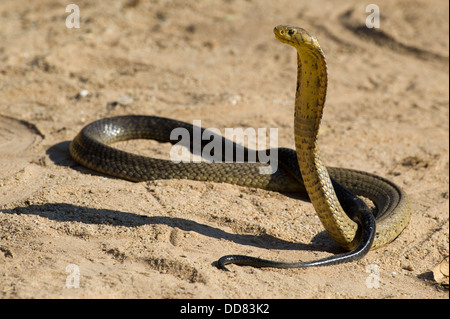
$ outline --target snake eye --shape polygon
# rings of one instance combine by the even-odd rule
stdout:
[[[291,29],[288,31],[288,35],[292,36],[293,35],[295,34],[295,30]]]

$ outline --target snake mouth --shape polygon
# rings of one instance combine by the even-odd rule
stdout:
[[[294,44],[294,42],[291,37],[295,35],[297,32],[296,28],[291,26],[284,25],[280,25],[275,27],[273,31],[277,39],[282,42],[285,43],[292,45]]]
[[[298,49],[301,47],[308,50],[313,51],[318,49],[319,47],[317,40],[305,30],[301,28],[293,26],[287,25],[280,25],[275,27],[273,31],[277,39],[282,42],[293,46]]]

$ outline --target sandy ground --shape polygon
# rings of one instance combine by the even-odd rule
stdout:
[[[381,14],[380,29],[374,30],[365,28],[367,14],[361,1],[238,1],[147,1],[141,0],[79,1],[81,28],[66,28],[66,1],[0,0],[0,298],[394,298],[448,298],[448,292],[433,281],[431,269],[449,253],[449,104],[448,51],[449,45],[448,0],[377,1]],[[283,270],[231,266],[230,274],[219,270],[212,263],[224,254],[237,253],[282,260],[309,260],[341,252],[340,248],[328,237],[309,202],[304,197],[222,184],[175,180],[133,183],[91,172],[70,160],[67,144],[86,123],[108,116],[131,114],[155,115],[186,121],[201,120],[204,127],[225,128],[278,128],[278,146],[293,148],[293,105],[296,76],[295,50],[276,41],[271,30],[278,24],[300,25],[317,36],[327,56],[329,67],[329,89],[319,144],[326,165],[356,168],[385,176],[406,189],[414,206],[410,225],[392,244],[370,253],[362,261],[327,268]],[[139,140],[119,145],[129,151],[167,158],[169,146]]]

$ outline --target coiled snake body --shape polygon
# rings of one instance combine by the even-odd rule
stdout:
[[[70,146],[70,153],[74,160],[91,169],[107,174],[134,181],[165,179],[188,179],[206,181],[222,182],[283,192],[307,192],[312,203],[323,225],[333,239],[349,252],[310,262],[280,262],[239,255],[224,256],[217,262],[220,268],[226,269],[225,265],[230,263],[260,267],[270,267],[283,268],[321,266],[345,262],[361,258],[372,248],[378,248],[394,240],[408,224],[411,212],[406,194],[395,184],[381,177],[364,172],[341,168],[327,168],[322,164],[317,145],[317,136],[325,100],[327,85],[327,70],[325,58],[317,40],[303,29],[290,26],[278,26],[273,30],[277,39],[296,48],[298,59],[298,74],[295,105],[294,127],[296,151],[285,149],[278,149],[279,168],[272,174],[260,174],[260,167],[268,164],[256,163],[175,163],[168,160],[150,158],[133,154],[116,149],[107,145],[114,142],[139,138],[153,139],[163,142],[177,143],[169,138],[173,129],[184,128],[193,136],[194,127],[186,123],[168,119],[148,116],[126,116],[103,119],[89,124],[75,137]],[[355,195],[366,197],[376,205],[375,217],[361,199]],[[201,150],[209,142],[202,141]],[[249,154],[245,148],[245,158]]]

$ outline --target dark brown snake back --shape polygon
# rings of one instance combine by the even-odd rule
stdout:
[[[133,139],[153,139],[160,142],[179,143],[170,139],[170,134],[173,129],[181,127],[187,129],[192,137],[194,128],[191,124],[169,119],[150,116],[122,116],[111,118],[101,119],[86,126],[75,138],[70,145],[70,153],[73,159],[84,166],[99,172],[136,182],[149,180],[170,179],[187,179],[201,181],[221,182],[282,192],[306,193],[298,166],[296,152],[289,149],[278,149],[278,169],[275,174],[259,174],[259,168],[268,164],[256,163],[174,163],[170,160],[156,159],[125,152],[109,146],[111,143]],[[381,223],[387,222],[405,227],[408,221],[391,213],[399,209],[406,209],[407,203],[405,195],[401,189],[391,182],[381,177],[364,172],[349,169],[327,167],[331,178],[336,181],[354,194],[366,197],[373,201],[377,209],[375,213],[378,230]],[[234,148],[233,155],[239,146],[223,138],[222,143],[223,147],[229,143]],[[210,141],[202,141],[202,149]],[[248,149],[244,148],[244,154],[247,159]],[[393,226],[392,234],[399,231]],[[384,242],[379,237],[378,242]],[[341,196],[338,190],[336,195]]]

